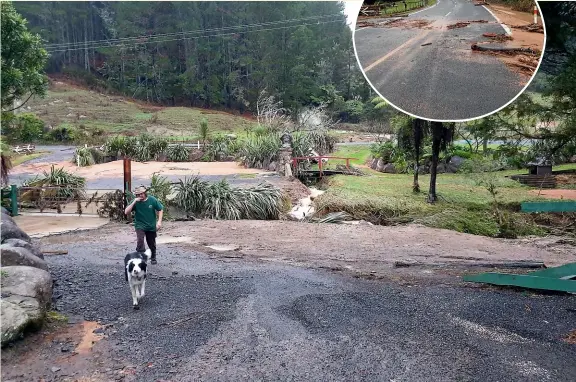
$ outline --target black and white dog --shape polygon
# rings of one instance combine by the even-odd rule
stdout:
[[[135,252],[127,254],[124,259],[125,269],[125,277],[130,287],[133,301],[133,309],[139,309],[139,301],[145,294],[145,285],[147,274],[147,262],[151,255],[150,249],[148,249],[143,253],[139,252]]]

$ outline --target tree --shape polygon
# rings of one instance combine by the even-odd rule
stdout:
[[[415,161],[414,172],[413,188],[413,192],[418,193],[420,192],[419,179],[420,161],[421,153],[425,138],[428,134],[428,125],[427,121],[420,119],[414,119],[412,122],[414,146]]]
[[[437,169],[440,152],[446,150],[447,147],[453,140],[455,128],[455,123],[431,122],[432,151],[430,174],[430,184],[428,198],[428,203],[433,203],[437,200],[436,187]]]
[[[47,61],[48,55],[41,42],[40,36],[29,32],[26,26],[27,22],[16,11],[11,2],[1,2],[1,71],[2,75],[1,84],[1,107],[3,112],[13,111],[21,107],[34,95],[45,95],[48,81],[43,69]],[[19,106],[14,106],[15,102],[27,97]]]

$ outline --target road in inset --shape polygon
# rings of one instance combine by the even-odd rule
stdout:
[[[447,121],[475,118],[497,110],[516,97],[526,84],[529,77],[514,72],[495,56],[471,51],[472,43],[486,43],[492,40],[482,35],[486,33],[501,35],[506,33],[504,28],[488,10],[467,0],[440,0],[437,5],[404,18],[395,19],[383,19],[358,23],[354,36],[357,57],[364,72],[374,88],[392,104],[411,114],[424,118]],[[457,27],[453,24],[464,22]]]

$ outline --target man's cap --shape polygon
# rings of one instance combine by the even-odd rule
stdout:
[[[134,194],[138,194],[145,193],[147,191],[146,187],[142,186],[138,186],[134,191]]]

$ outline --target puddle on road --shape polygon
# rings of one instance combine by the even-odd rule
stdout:
[[[205,245],[205,247],[210,248],[217,251],[235,251],[240,249],[240,247],[235,245],[219,245],[215,244],[217,245]]]
[[[180,243],[185,242],[195,243],[196,242],[192,237],[186,236],[174,236],[162,235],[157,238],[157,243],[160,244]]]

